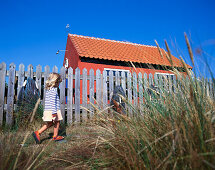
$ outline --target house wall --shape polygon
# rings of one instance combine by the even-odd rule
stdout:
[[[77,51],[72,43],[71,38],[68,36],[66,48],[65,55],[64,59],[63,66],[65,66],[65,61],[67,57],[68,61],[69,67],[73,67],[71,68],[76,69],[78,67],[78,63],[80,59],[78,54]]]

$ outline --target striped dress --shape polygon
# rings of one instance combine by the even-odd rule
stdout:
[[[57,88],[54,87],[46,91],[45,102],[45,106],[44,111],[52,111],[52,114],[56,114],[59,109],[60,111],[60,104],[59,97],[57,92]]]

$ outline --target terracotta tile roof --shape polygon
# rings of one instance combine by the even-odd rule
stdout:
[[[140,63],[156,64],[157,65],[171,66],[171,65],[167,58],[165,54],[165,52],[162,48],[161,50],[163,54],[163,59],[161,56],[159,52],[157,47],[154,46],[144,45],[134,43],[118,41],[106,39],[97,38],[91,37],[72,34],[69,34],[69,36],[76,49],[80,57],[86,57],[98,59],[121,61],[129,62],[130,61]],[[172,59],[174,64],[173,65],[177,67],[183,67],[181,61],[177,58],[173,56],[172,55]],[[193,68],[192,67],[188,65],[189,68]]]

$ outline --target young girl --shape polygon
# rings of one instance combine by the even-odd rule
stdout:
[[[59,74],[55,73],[51,73],[48,78],[46,82],[46,86],[45,105],[43,115],[43,121],[47,123],[42,127],[42,128],[37,131],[33,132],[32,134],[37,144],[38,143],[39,145],[40,141],[40,134],[50,127],[54,125],[54,134],[53,139],[54,141],[58,141],[64,139],[64,137],[60,136],[58,136],[58,132],[60,123],[60,120],[63,120],[60,109],[60,105],[59,98],[57,91],[58,85],[59,87],[60,82],[62,82],[61,77]]]

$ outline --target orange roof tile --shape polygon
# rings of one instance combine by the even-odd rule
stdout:
[[[69,36],[76,49],[80,57],[86,57],[98,59],[112,60],[119,61],[143,63],[159,65],[167,66],[171,66],[171,65],[167,58],[164,50],[162,48],[161,50],[163,54],[163,59],[161,56],[159,52],[157,47],[154,46],[144,45],[134,43],[118,41],[106,39],[97,38],[91,37],[72,34],[69,34]],[[179,67],[183,67],[181,61],[177,58],[173,56],[172,55],[173,65],[174,66]],[[188,65],[187,64],[188,68],[192,68],[192,67]]]

